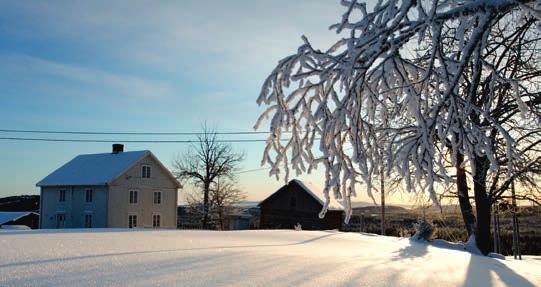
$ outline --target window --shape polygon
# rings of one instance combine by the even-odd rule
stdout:
[[[86,193],[85,200],[87,203],[92,202],[93,198],[93,191],[92,189],[88,189],[87,191],[86,189]]]
[[[132,215],[134,214],[130,215],[129,214],[128,222],[128,226],[129,228],[133,228],[137,227],[137,215]]]
[[[60,190],[59,193],[59,202],[65,202],[66,190]]]
[[[142,178],[150,178],[151,176],[151,167],[147,165],[143,165],[145,166],[142,166]]]
[[[84,227],[87,228],[91,228],[92,226],[92,214],[85,214]]]
[[[65,226],[65,219],[66,217],[64,213],[60,213],[56,214],[56,228],[64,228]]]
[[[132,190],[130,191],[129,202],[130,204],[134,204],[138,203],[138,192],[134,190]]]
[[[159,228],[161,225],[160,220],[161,222],[161,216],[158,214],[153,214],[153,228]]]
[[[296,197],[291,197],[290,200],[290,207],[292,208],[296,208]]]
[[[161,193],[160,191],[156,191],[155,193],[154,191],[153,198],[153,203],[156,204],[161,204]]]

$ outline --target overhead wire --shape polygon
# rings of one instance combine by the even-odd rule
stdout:
[[[26,141],[31,141],[54,142],[76,142],[99,143],[199,143],[199,140],[120,140],[98,139],[76,139],[54,138],[41,138],[19,137],[0,137],[0,140]],[[262,142],[266,142],[266,139],[225,139],[223,140],[217,139],[213,142],[226,143],[239,143]],[[281,141],[286,141],[289,139],[281,139]]]
[[[181,136],[192,135],[202,135],[206,132],[113,132],[91,131],[71,131],[49,130],[35,130],[13,129],[0,129],[0,132],[5,133],[22,133],[45,134],[67,134],[90,135],[161,135],[170,136],[177,135]],[[208,132],[210,133],[220,135],[244,135],[263,134],[267,134],[270,132],[258,131],[234,131],[232,132]],[[284,133],[288,133],[287,131]]]
[[[201,142],[197,139],[181,139],[183,140],[169,139],[120,139],[72,138],[54,137],[14,136],[11,134],[64,134],[88,136],[91,135],[117,135],[140,136],[197,136],[204,135],[206,132],[118,132],[67,130],[45,130],[23,129],[0,129],[0,134],[5,134],[5,136],[0,136],[0,140],[15,141],[53,142],[68,142],[91,143],[115,143],[119,142],[130,143],[168,143],[172,144],[177,143],[196,143]],[[230,132],[209,132],[210,134],[221,135],[258,135],[269,134],[269,132],[257,131],[234,131]],[[240,139],[216,139],[215,142],[224,143],[244,143],[267,142],[267,139]],[[281,139],[281,141],[287,141],[290,139]],[[291,133],[288,130],[283,133]]]

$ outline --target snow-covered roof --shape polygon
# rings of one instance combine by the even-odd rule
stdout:
[[[8,222],[13,221],[28,215],[31,214],[38,214],[36,213],[27,211],[17,212],[2,212],[4,211],[0,212],[0,225],[1,225]]]
[[[306,192],[323,206],[326,200],[324,194],[322,190],[316,186],[310,183],[305,183],[302,181],[297,179],[293,179],[285,186],[279,189],[279,191],[285,187],[294,184],[306,191]],[[330,193],[330,200],[328,210],[344,210],[343,205]],[[266,198],[257,205],[261,207],[261,204],[269,199],[279,192],[277,191]]]
[[[151,152],[144,149],[144,151],[133,151],[116,153],[107,153],[79,155],[50,174],[36,184],[38,186],[53,186],[76,185],[105,185],[109,183],[119,175]]]
[[[315,199],[321,204],[324,205],[325,201],[326,201],[325,196],[322,189],[319,188],[311,183],[306,183],[302,181],[297,179],[294,179],[289,182],[294,182],[302,188]],[[342,204],[337,200],[331,192],[330,195],[330,200],[328,208],[330,210],[344,210],[344,208]]]

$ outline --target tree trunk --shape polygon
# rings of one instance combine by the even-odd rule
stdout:
[[[204,184],[204,190],[203,209],[203,218],[202,225],[203,229],[208,229],[208,223],[209,203],[209,197],[210,183],[209,181],[205,181]]]
[[[486,190],[486,177],[489,166],[489,162],[486,156],[476,156],[474,160],[475,164],[475,172],[473,177],[474,181],[474,192],[476,208],[477,222],[475,235],[477,247],[485,256],[491,251],[490,239],[491,217],[491,205]]]
[[[220,210],[218,214],[219,218],[220,230],[224,230],[224,223],[223,216],[223,212]]]
[[[472,206],[469,199],[469,192],[467,184],[466,170],[462,166],[464,159],[464,155],[458,152],[456,165],[457,187],[458,198],[461,211],[464,222],[467,232],[469,238],[474,233],[476,220],[474,215]]]

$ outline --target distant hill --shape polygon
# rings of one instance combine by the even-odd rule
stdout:
[[[373,203],[369,202],[359,201],[354,201],[356,202],[352,202],[352,204],[353,210],[357,210],[361,211],[366,210],[366,212],[379,212],[379,206],[375,206]],[[261,201],[244,201],[233,205],[233,206],[244,208],[256,207],[260,202]],[[409,206],[403,205],[390,205],[385,207],[391,212],[395,211],[398,212],[404,212],[408,210]]]
[[[372,205],[370,206],[353,207],[353,211],[356,213],[379,213],[382,211],[381,210],[380,206],[376,206]],[[391,213],[408,212],[408,209],[405,208],[400,206],[391,205],[387,205],[386,204],[385,209],[387,213]]]
[[[234,204],[233,205],[233,206],[242,208],[246,208],[257,207],[260,201],[244,201]]]
[[[34,211],[39,212],[39,208],[40,196],[38,195],[22,195],[18,196],[12,196],[8,197],[0,198],[0,211]]]
[[[259,201],[244,201],[233,205],[237,207],[247,208],[251,207],[255,207],[261,202]],[[371,206],[373,206],[373,203],[365,202],[352,202],[352,204],[353,208]]]

